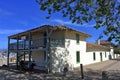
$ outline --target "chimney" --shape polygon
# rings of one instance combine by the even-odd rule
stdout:
[[[97,42],[98,45],[100,45],[100,39],[98,39]]]

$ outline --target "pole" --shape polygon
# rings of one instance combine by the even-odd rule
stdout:
[[[81,74],[81,78],[84,79],[83,67],[82,63],[81,65],[80,63]]]

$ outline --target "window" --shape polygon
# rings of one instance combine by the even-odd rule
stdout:
[[[80,52],[78,50],[76,53],[76,62],[79,63],[80,61]]]
[[[106,51],[105,53],[105,59],[106,57]]]
[[[79,44],[79,40],[80,40],[79,34],[76,34],[76,43]]]
[[[94,51],[93,54],[93,60],[96,60],[96,56]]]

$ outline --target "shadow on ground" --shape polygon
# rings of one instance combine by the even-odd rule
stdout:
[[[74,71],[73,73],[73,71],[69,72],[66,73],[66,77],[63,73],[51,73],[47,74],[42,71],[24,71],[16,70],[16,69],[12,67],[7,67],[8,66],[4,67],[0,67],[0,80],[81,80],[81,73],[78,69],[78,71]],[[84,72],[84,80],[94,80],[92,79],[97,80],[101,80],[101,75],[98,71],[94,71],[90,69],[86,72]]]
[[[81,80],[81,74],[80,70],[75,71],[67,72],[66,76],[63,75],[63,73],[51,73],[47,74],[42,71],[22,71],[18,70],[11,66],[12,67],[2,66],[4,67],[0,67],[0,80]],[[86,72],[85,70],[84,73],[84,80],[120,80],[120,71],[102,71],[104,72],[97,70],[92,70],[94,69],[87,68]]]
[[[52,73],[46,74],[45,72],[41,71],[21,71],[16,69],[12,67],[3,66],[5,67],[0,67],[0,80],[80,80],[80,76],[76,75],[76,73],[68,72],[66,76],[63,75],[63,73]]]

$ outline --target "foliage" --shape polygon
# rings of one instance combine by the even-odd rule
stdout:
[[[120,1],[118,0],[35,0],[39,3],[40,7],[41,10],[46,11],[48,12],[48,16],[45,18],[49,19],[53,13],[60,12],[63,14],[63,17],[69,17],[69,18],[72,22],[73,23],[81,24],[90,22],[91,21],[95,21],[96,25],[94,27],[97,29],[101,27],[103,27],[106,29],[102,32],[109,37],[108,40],[116,39],[115,40],[115,41],[120,43],[120,39],[119,41],[120,35]]]
[[[116,48],[114,48],[114,53],[116,54],[120,54],[120,49]]]
[[[114,53],[116,54],[120,54],[120,46],[119,45],[115,45],[113,46],[114,48]]]

